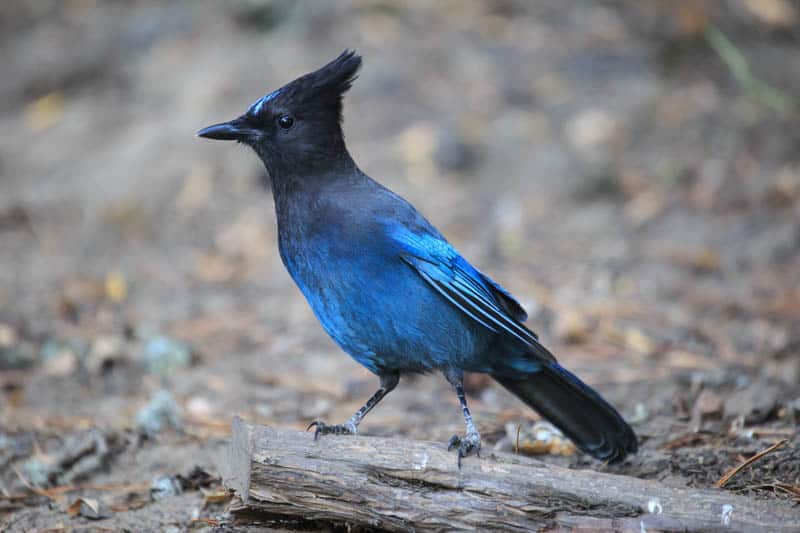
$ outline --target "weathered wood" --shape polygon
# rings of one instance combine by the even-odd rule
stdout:
[[[235,418],[225,481],[239,497],[231,509],[235,516],[333,523],[400,531],[481,529],[525,530],[561,527],[591,530],[680,531],[800,531],[800,509],[787,502],[753,500],[721,490],[697,490],[668,487],[658,482],[585,470],[571,470],[546,464],[527,457],[498,453],[465,459],[459,472],[454,455],[439,443],[357,436],[327,436],[314,443],[312,434],[247,424]]]

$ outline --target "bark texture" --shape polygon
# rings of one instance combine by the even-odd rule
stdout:
[[[800,509],[788,502],[758,501],[721,490],[668,487],[658,482],[586,470],[569,470],[522,456],[488,453],[480,458],[467,457],[458,470],[455,455],[439,443],[356,436],[325,436],[315,443],[310,433],[251,425],[238,418],[234,420],[225,483],[237,493],[231,512],[242,522],[333,524],[398,531],[455,530],[531,530],[555,528],[598,530],[675,531],[800,531]]]

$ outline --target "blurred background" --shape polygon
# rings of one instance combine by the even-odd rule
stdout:
[[[306,2],[251,0],[204,2],[5,0],[0,6],[0,522],[21,530],[82,523],[100,512],[105,527],[213,526],[222,514],[218,461],[234,413],[261,423],[301,429],[318,416],[334,423],[345,419],[372,393],[378,381],[330,342],[280,263],[268,177],[254,153],[240,147],[196,139],[196,129],[240,115],[255,99],[353,47],[365,57],[361,75],[346,99],[344,128],[351,152],[363,170],[414,203],[473,263],[513,292],[532,315],[528,323],[562,361],[608,397],[635,426],[644,450],[625,465],[602,468],[683,486],[709,486],[740,459],[782,438],[791,441],[740,476],[731,487],[762,498],[800,496],[800,454],[795,435],[800,397],[800,3],[786,0],[672,1],[390,1]],[[363,433],[444,441],[463,427],[457,401],[440,375],[405,380],[362,424]],[[600,468],[559,441],[525,441],[535,415],[488,380],[470,376],[470,403],[486,447],[508,450],[519,426],[525,451],[551,452],[545,459],[574,467]],[[75,501],[82,493],[100,502],[99,511]]]

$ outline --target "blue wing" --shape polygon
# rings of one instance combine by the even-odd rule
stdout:
[[[478,323],[492,332],[506,334],[531,347],[534,352],[549,360],[553,357],[540,346],[537,335],[524,326],[521,321],[526,319],[527,315],[521,306],[505,289],[470,265],[451,245],[437,235],[424,234],[420,235],[403,228],[392,228],[391,235],[400,246],[402,260],[409,265],[440,294],[452,304]]]

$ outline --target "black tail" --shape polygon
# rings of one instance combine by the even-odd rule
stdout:
[[[617,411],[596,392],[574,375],[555,363],[550,363],[537,372],[527,375],[521,379],[510,378],[506,375],[491,375],[494,379],[557,427],[583,451],[602,461],[615,462],[621,461],[627,455],[637,452],[637,438],[633,431]]]

